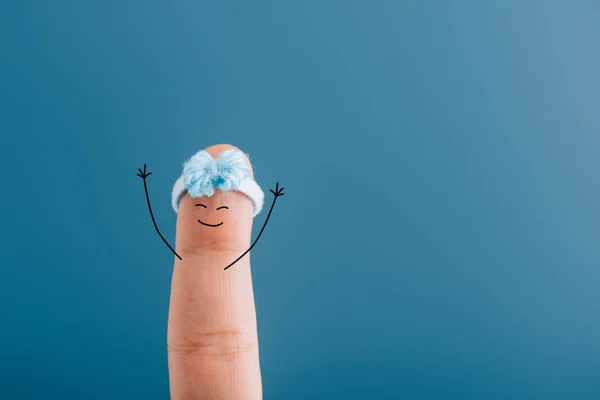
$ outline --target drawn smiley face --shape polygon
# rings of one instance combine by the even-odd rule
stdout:
[[[212,224],[205,222],[200,219],[197,219],[198,222],[203,225],[209,227],[217,227],[222,226],[224,222],[222,221],[216,224]],[[230,208],[227,206],[221,206],[216,208],[217,211],[222,210],[227,210]],[[206,205],[202,203],[195,204],[196,207],[202,207],[206,209],[209,209]]]

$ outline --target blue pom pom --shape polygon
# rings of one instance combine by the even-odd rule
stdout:
[[[242,153],[235,150],[228,150],[222,153],[220,157],[215,160],[207,151],[203,150],[194,155],[184,165],[183,172],[185,185],[189,194],[193,197],[212,196],[216,190],[227,191],[237,189],[242,181],[248,177],[249,173],[249,168]]]

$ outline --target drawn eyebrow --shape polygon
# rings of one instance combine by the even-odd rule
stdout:
[[[222,207],[218,207],[217,210],[222,209],[222,208],[229,209],[229,207],[225,206],[220,206]]]
[[[194,206],[201,206],[205,208],[207,208],[207,206],[203,204],[197,204]]]

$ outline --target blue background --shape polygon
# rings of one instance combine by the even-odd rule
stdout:
[[[176,218],[170,206],[170,191],[184,160],[203,147],[218,143],[234,143],[252,156],[258,181],[267,189],[280,180],[286,192],[253,256],[265,399],[483,399],[600,399],[600,178],[600,51],[600,5],[595,1],[421,2],[371,1],[105,1],[11,1],[0,5],[0,174],[1,178],[0,397],[4,399],[167,399],[166,326],[173,256],[154,232],[136,170],[146,162],[152,174],[149,185],[158,224],[172,242]]]

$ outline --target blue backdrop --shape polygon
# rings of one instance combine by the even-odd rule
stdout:
[[[0,399],[167,399],[166,325],[173,256],[154,232],[136,169],[148,163],[150,191],[159,227],[172,242],[176,217],[170,206],[170,191],[184,160],[198,150],[216,143],[231,143],[251,154],[259,183],[268,188],[280,180],[286,191],[253,255],[265,399],[600,399],[600,179],[600,52],[600,4],[592,1],[433,2],[355,1],[52,1],[4,1],[0,7],[0,222]]]

